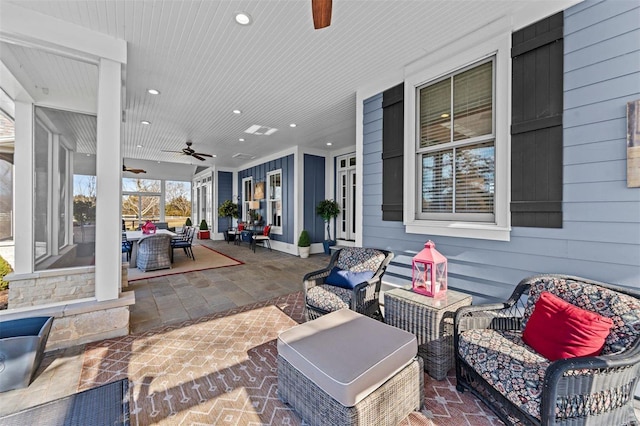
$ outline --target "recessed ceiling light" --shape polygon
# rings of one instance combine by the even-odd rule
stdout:
[[[297,125],[295,123],[291,123],[290,126],[290,127],[295,128]]]
[[[244,142],[246,140],[243,138],[239,138],[240,143],[241,142]]]
[[[442,115],[441,113],[441,118],[448,118],[450,116],[449,113],[443,113]]]
[[[332,146],[332,142],[327,142],[326,145],[328,146]]]
[[[236,114],[240,114],[243,112],[241,111],[242,110],[237,109],[233,110],[233,113]]]
[[[137,148],[141,148],[144,146],[140,144],[139,145],[138,143]]]
[[[146,91],[150,94],[154,95],[158,95],[161,93],[156,89],[149,89]]]
[[[152,124],[150,122],[146,120],[142,120],[141,123],[142,124],[144,125],[148,125]]]
[[[90,157],[92,155],[90,154],[86,154],[87,157]]]
[[[248,13],[244,12],[239,12],[235,14],[235,21],[239,24],[244,26],[248,25],[252,23],[252,19],[250,15]]]

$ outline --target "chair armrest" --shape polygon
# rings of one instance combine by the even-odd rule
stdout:
[[[303,277],[303,282],[305,293],[309,289],[317,285],[323,284],[326,277],[330,274],[331,270],[330,268],[325,268],[320,270],[319,270],[308,273]]]
[[[590,415],[602,415],[619,408],[633,399],[640,372],[640,338],[638,338],[630,348],[619,353],[589,357],[581,357],[558,360],[550,364],[546,371],[543,384],[544,393],[541,403],[541,414],[547,419],[547,423],[542,418],[543,424],[556,424],[556,418],[583,418]]]

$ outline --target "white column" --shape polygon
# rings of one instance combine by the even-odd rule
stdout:
[[[102,58],[99,64],[97,131],[96,234],[95,256],[96,260],[95,293],[97,301],[118,299],[121,284],[121,164],[121,63]]]
[[[33,222],[34,214],[34,201],[33,196],[34,192],[33,149],[33,130],[34,117],[33,104],[29,102],[15,101],[15,143],[14,164],[16,172],[16,178],[14,182],[14,222],[15,260],[14,271],[19,274],[33,272],[34,258],[34,226]]]

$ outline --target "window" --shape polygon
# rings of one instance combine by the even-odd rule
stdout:
[[[187,218],[191,218],[191,186],[190,182],[176,181],[165,181],[165,212],[164,219],[168,224],[169,227],[182,227],[186,221]]]
[[[419,194],[417,217],[421,219],[457,219],[467,221],[494,222],[495,158],[494,111],[493,102],[494,60],[490,59],[447,76],[436,82],[418,88],[418,119],[419,127],[417,145],[418,177],[421,190]]]
[[[96,203],[95,184],[95,155],[88,155],[92,148],[89,144],[83,144],[76,135],[68,131],[61,123],[65,120],[74,120],[95,134],[96,116],[36,106],[34,126],[34,213],[33,221],[34,231],[34,270],[39,271],[70,267],[78,267],[92,264],[95,250],[95,207]]]
[[[267,173],[268,188],[267,209],[268,224],[272,224],[271,232],[275,234],[282,234],[283,219],[282,214],[282,172],[281,169]]]
[[[251,220],[249,215],[250,209],[250,203],[253,199],[253,178],[249,177],[242,180],[242,187],[243,185],[242,194],[242,221],[247,222]]]
[[[483,31],[458,43],[458,53],[452,55],[451,50],[445,49],[435,52],[406,70],[407,76],[404,83],[404,176],[403,223],[408,233],[508,241],[510,236],[509,188],[510,68],[510,31],[506,27],[503,35],[491,37],[495,32]]]
[[[122,184],[123,192],[122,213],[127,229],[137,229],[148,220],[158,222],[160,218],[161,180],[130,178],[122,178]]]

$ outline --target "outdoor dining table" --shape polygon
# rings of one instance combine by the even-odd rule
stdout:
[[[140,230],[135,230],[133,231],[126,231],[126,236],[128,241],[132,242],[132,246],[129,263],[129,268],[136,268],[137,253],[138,247],[138,241],[143,238],[154,234],[145,234]],[[167,234],[173,237],[177,237],[177,234],[171,231],[164,229],[157,229],[156,234]]]

